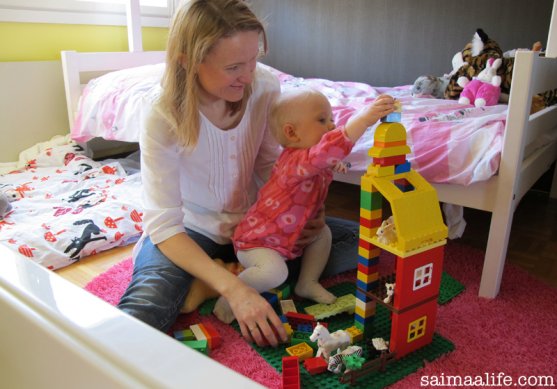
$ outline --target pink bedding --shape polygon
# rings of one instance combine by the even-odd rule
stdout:
[[[507,106],[502,105],[480,108],[459,104],[455,101],[411,96],[410,86],[388,88],[372,86],[354,82],[337,82],[321,79],[306,79],[297,77],[269,68],[279,77],[283,90],[304,86],[311,86],[323,92],[330,99],[337,124],[343,124],[353,112],[382,93],[388,93],[399,99],[403,104],[402,123],[407,129],[409,144],[413,151],[409,158],[412,166],[431,182],[467,185],[488,179],[496,173],[499,165]],[[84,91],[80,105],[80,111],[72,132],[72,138],[79,141],[85,141],[94,137],[136,142],[145,112],[156,98],[160,89],[159,81],[164,68],[162,64],[146,66],[109,73],[90,82]],[[364,171],[370,162],[368,151],[372,145],[374,127],[360,140],[347,160],[352,165],[351,170]]]

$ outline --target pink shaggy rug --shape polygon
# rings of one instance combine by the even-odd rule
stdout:
[[[557,386],[557,290],[537,281],[520,268],[512,265],[506,265],[501,292],[495,300],[489,300],[477,297],[484,252],[450,241],[446,247],[444,270],[464,285],[467,290],[445,305],[440,306],[436,332],[455,343],[454,351],[428,364],[422,369],[391,386],[398,389],[414,388],[430,386],[450,387],[448,380],[456,376],[462,379],[483,380],[493,386],[503,386],[500,379],[512,380],[513,386],[525,377],[531,382],[520,387],[541,387],[539,377],[550,377],[549,383]],[[197,313],[179,317],[173,329],[182,329],[199,322],[212,322],[223,338],[223,345],[211,353],[212,358],[246,376],[270,388],[281,388],[281,375],[266,362],[232,327],[223,324],[212,316],[201,316]],[[85,289],[112,304],[116,305],[130,280],[132,269],[131,259],[127,258],[91,281]],[[327,286],[342,281],[351,281],[355,279],[355,272],[349,272],[324,281]],[[392,257],[385,255],[381,260],[380,272],[387,272],[392,265]],[[237,358],[238,351],[245,355],[241,362]]]

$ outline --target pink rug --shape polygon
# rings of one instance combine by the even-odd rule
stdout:
[[[466,286],[466,290],[452,301],[440,307],[436,332],[455,343],[455,350],[427,365],[419,371],[394,384],[391,388],[414,388],[431,386],[450,387],[449,382],[454,378],[478,383],[480,379],[492,386],[503,386],[503,378],[517,385],[523,378],[531,380],[520,387],[540,387],[544,377],[557,386],[557,290],[534,279],[524,271],[512,265],[506,265],[501,292],[495,300],[478,298],[478,291],[484,252],[452,242],[446,246],[444,270]],[[281,375],[266,362],[232,327],[223,324],[212,316],[204,316],[194,313],[179,317],[174,329],[181,329],[193,324],[207,321],[214,325],[224,339],[223,345],[211,353],[212,358],[246,376],[270,388],[281,388]],[[131,278],[132,266],[131,259],[127,258],[91,281],[85,289],[113,305],[117,304]],[[356,278],[354,271],[326,280],[327,285]],[[386,255],[382,259],[380,271],[386,273],[392,265],[392,258]],[[237,359],[238,352],[245,356],[241,362]]]

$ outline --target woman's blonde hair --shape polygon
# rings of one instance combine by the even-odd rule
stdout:
[[[182,2],[182,6],[175,13],[169,32],[167,47],[166,68],[162,81],[162,87],[161,102],[167,110],[174,122],[175,129],[179,142],[186,147],[194,147],[198,142],[200,121],[199,116],[199,84],[197,80],[197,69],[210,51],[221,38],[229,37],[238,32],[251,31],[259,31],[262,35],[263,45],[262,49],[263,53],[267,53],[267,41],[263,25],[243,0],[192,0]],[[237,102],[226,102],[232,115],[236,113],[248,98],[251,92],[251,88],[247,87],[243,99]]]

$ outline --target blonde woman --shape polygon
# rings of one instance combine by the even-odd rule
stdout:
[[[132,280],[118,306],[121,310],[163,331],[168,331],[177,317],[193,279],[199,277],[226,299],[246,339],[261,345],[267,340],[272,346],[286,339],[286,334],[276,312],[257,291],[215,263],[212,258],[235,258],[231,238],[235,228],[255,199],[259,188],[267,179],[280,148],[267,128],[269,107],[280,91],[278,79],[256,62],[267,47],[264,26],[242,0],[193,0],[184,3],[174,17],[169,33],[167,49],[167,65],[163,79],[161,96],[147,119],[146,128],[140,137],[142,178],[144,187],[144,233],[134,252],[135,263]],[[333,247],[344,255],[333,261],[334,248],[329,262],[331,273],[355,267],[357,260],[357,224],[339,222],[330,226],[333,233]],[[306,224],[301,240],[313,240],[325,225],[325,218],[322,212]]]

